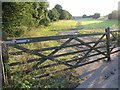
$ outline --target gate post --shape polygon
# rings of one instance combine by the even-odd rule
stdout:
[[[106,35],[106,43],[107,55],[107,60],[110,61],[111,61],[110,54],[110,27],[108,27],[105,29]]]
[[[3,66],[2,59],[2,42],[1,44],[2,40],[2,22],[1,24],[2,20],[2,12],[1,14],[2,8],[2,2],[0,0],[0,90],[3,88],[3,75],[2,70],[3,72],[2,67]]]
[[[3,87],[4,78],[3,77],[3,65],[2,52],[2,33],[0,29],[0,89],[4,88]]]
[[[8,62],[8,49],[4,41],[8,40],[7,39],[6,35],[3,31],[2,33],[2,53],[3,67],[3,87],[5,84],[9,84],[10,82],[9,78],[10,80],[10,75],[8,69],[7,67],[6,69],[6,65]]]

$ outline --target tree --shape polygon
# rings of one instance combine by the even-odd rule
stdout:
[[[3,12],[2,17],[3,15],[2,19],[3,25],[2,24],[3,30],[6,34],[7,33],[8,36],[19,36],[23,34],[25,30],[30,30],[31,26],[32,27],[43,25],[48,25],[50,21],[50,19],[54,21],[58,20],[59,18],[60,20],[60,14],[62,19],[72,19],[72,15],[67,11],[66,10],[62,10],[62,6],[57,4],[52,10],[48,11],[49,3],[44,1],[47,1],[45,0],[43,1],[45,2],[3,2],[2,5]]]
[[[89,15],[88,18],[93,18],[93,15]]]
[[[67,11],[66,10],[62,10],[59,18],[62,20],[65,19],[67,20],[72,19],[72,15]]]
[[[108,19],[112,19],[112,14],[109,14],[108,17]]]
[[[55,21],[59,20],[60,13],[55,9],[57,8],[53,8],[53,9],[49,11],[48,15],[50,19],[50,20]]]
[[[83,18],[87,18],[87,15],[85,14],[81,17]]]
[[[47,9],[49,5],[47,2],[3,2],[2,5],[3,16],[2,18],[3,26],[2,24],[3,28],[3,31],[7,33],[8,36],[19,36],[24,33],[25,29],[26,31],[28,27],[29,28],[40,25],[48,25],[49,21],[50,21],[48,15],[48,11]],[[26,28],[23,28],[24,27]]]
[[[62,6],[58,4],[57,5],[56,4],[54,8],[60,13],[62,12]]]
[[[57,4],[58,5],[54,5],[56,6],[51,10],[49,11],[49,15],[48,13],[50,19],[55,21],[59,19],[61,20],[66,19],[66,20],[73,19],[72,15],[67,11],[62,9],[62,6]]]
[[[99,13],[95,13],[93,16],[93,18],[97,19],[98,17],[99,19],[100,15]]]
[[[45,2],[35,2],[33,5],[33,6],[35,10],[34,15],[33,15],[36,19],[37,24],[40,25],[47,25],[49,23],[48,12],[47,8],[49,7],[49,3]]]
[[[24,26],[29,27],[34,26],[35,19],[32,17],[33,9],[32,11],[33,7],[32,9],[32,4],[28,3],[20,2],[3,2],[2,5],[3,14],[2,17],[3,15],[2,19],[3,25],[2,23],[3,27],[3,31],[7,33],[8,36],[18,36],[20,35],[25,31],[21,28]]]
[[[118,10],[114,10],[108,15],[108,19],[118,19],[119,15],[118,14]]]

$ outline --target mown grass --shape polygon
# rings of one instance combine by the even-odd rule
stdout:
[[[105,28],[110,27],[112,29],[118,29],[118,24],[120,21],[114,20],[99,20],[90,18],[86,18],[84,19],[79,19],[77,25],[78,27],[76,28],[80,28],[82,29],[78,31],[80,32],[78,33],[83,34],[96,33],[101,32],[105,32]]]
[[[79,25],[78,26],[84,29],[105,29],[106,27],[110,27],[114,29],[118,28],[118,21],[116,20],[103,20],[89,19],[80,19],[79,21]],[[119,22],[120,22],[120,21],[119,20]]]

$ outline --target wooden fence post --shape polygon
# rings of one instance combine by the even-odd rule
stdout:
[[[3,72],[2,67],[3,66],[2,59],[2,22],[1,24],[2,20],[2,11],[1,13],[2,9],[2,2],[0,0],[0,90],[3,88],[3,79],[2,70]]]
[[[4,88],[3,87],[3,80],[4,82],[3,75],[3,65],[2,52],[2,32],[0,30],[0,89]]]
[[[3,85],[11,83],[10,82],[10,81],[9,78],[10,80],[10,76],[9,73],[8,68],[4,67],[6,66],[4,65],[8,63],[8,49],[4,41],[7,40],[6,34],[3,32],[2,33],[2,42],[3,40],[2,47],[2,52],[3,66],[3,76],[4,80]]]
[[[106,35],[106,43],[107,55],[107,60],[110,61],[111,61],[110,54],[110,27],[109,27],[105,29]]]

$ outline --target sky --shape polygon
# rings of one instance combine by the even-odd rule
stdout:
[[[82,16],[84,14],[89,15],[93,15],[95,13],[100,13],[102,17],[103,16],[106,15],[110,13],[112,12],[110,11],[117,10],[118,8],[118,3],[120,0],[46,0],[48,1],[50,6],[49,9],[51,9],[57,4],[61,5],[63,8],[63,9],[68,11],[74,16]]]

